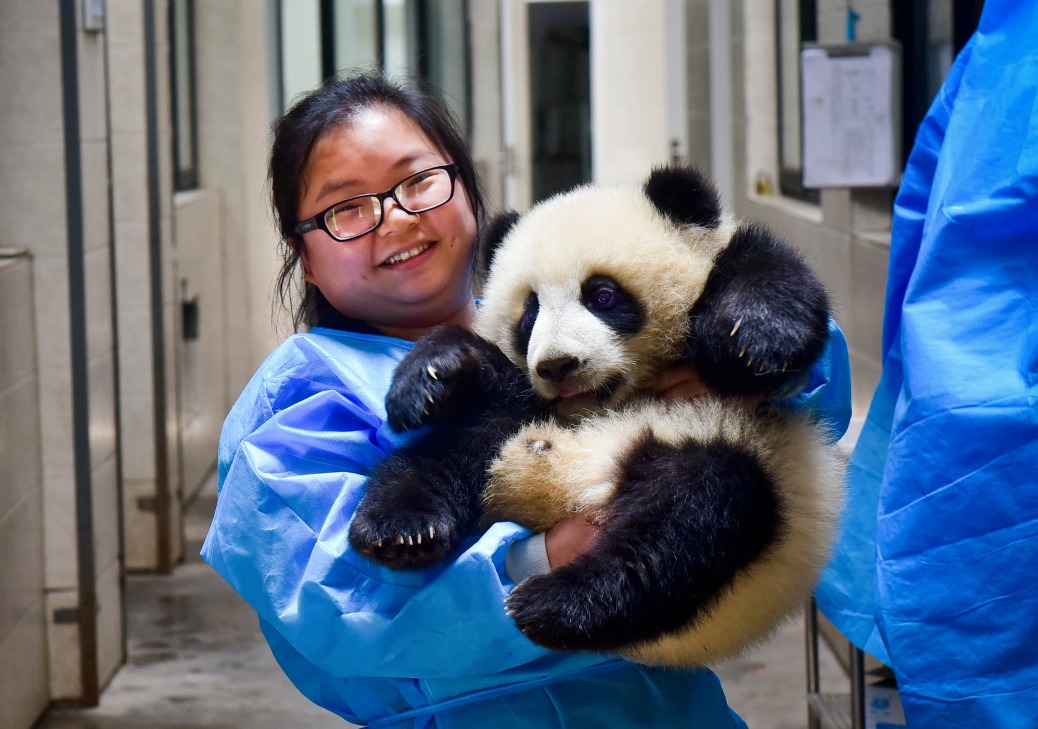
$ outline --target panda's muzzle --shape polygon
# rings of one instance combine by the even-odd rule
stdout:
[[[549,359],[538,363],[535,369],[537,376],[547,381],[557,384],[561,384],[580,364],[579,360],[576,357],[568,356]]]

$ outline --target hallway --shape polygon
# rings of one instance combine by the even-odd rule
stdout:
[[[53,710],[38,724],[37,729],[284,729],[296,726],[311,729],[344,729],[349,724],[306,701],[281,673],[261,636],[254,614],[198,555],[216,502],[215,475],[188,507],[185,517],[186,560],[170,575],[129,575],[126,582],[127,661],[102,693],[99,707],[83,710]]]
[[[331,729],[345,729],[351,725],[306,701],[280,672],[261,636],[253,613],[198,556],[217,498],[213,476],[189,506],[184,517],[188,559],[170,575],[132,575],[127,578],[127,661],[101,696],[100,706],[89,710],[54,709],[35,729]],[[796,619],[765,645],[716,669],[729,700],[752,729],[804,729],[806,721],[802,622]],[[822,673],[833,685],[823,687],[828,691],[841,691],[838,666],[828,651],[822,651]]]

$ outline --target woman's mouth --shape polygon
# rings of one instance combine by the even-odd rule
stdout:
[[[432,242],[426,242],[417,245],[410,249],[394,255],[382,262],[381,266],[390,266],[402,263],[419,255],[433,246]]]

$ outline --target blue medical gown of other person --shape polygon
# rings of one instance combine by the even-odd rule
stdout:
[[[386,425],[383,400],[395,367],[412,344],[377,335],[318,328],[287,339],[252,378],[227,418],[220,441],[218,505],[201,554],[258,613],[262,630],[282,670],[309,699],[350,721],[368,726],[464,729],[646,727],[739,728],[745,724],[729,709],[716,676],[708,670],[666,670],[641,666],[602,655],[551,652],[528,641],[505,614],[502,604],[512,586],[503,566],[509,543],[531,533],[512,523],[500,523],[464,544],[462,553],[423,571],[397,572],[376,565],[349,549],[347,526],[362,493],[369,467],[405,440]],[[814,370],[807,390],[796,399],[796,407],[815,408],[830,421],[835,436],[844,431],[849,415],[847,355],[843,336],[835,327],[828,357]]]
[[[920,129],[895,203],[883,339],[883,373],[848,471],[849,505],[836,555],[817,592],[819,607],[855,644],[893,666],[910,728],[1038,728],[1038,404],[1038,4],[1016,0],[987,0],[978,32],[961,52]]]

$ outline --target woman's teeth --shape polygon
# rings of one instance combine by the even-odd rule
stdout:
[[[405,261],[418,255],[431,247],[431,243],[423,243],[409,250],[396,255],[384,261],[383,265],[391,265]]]

